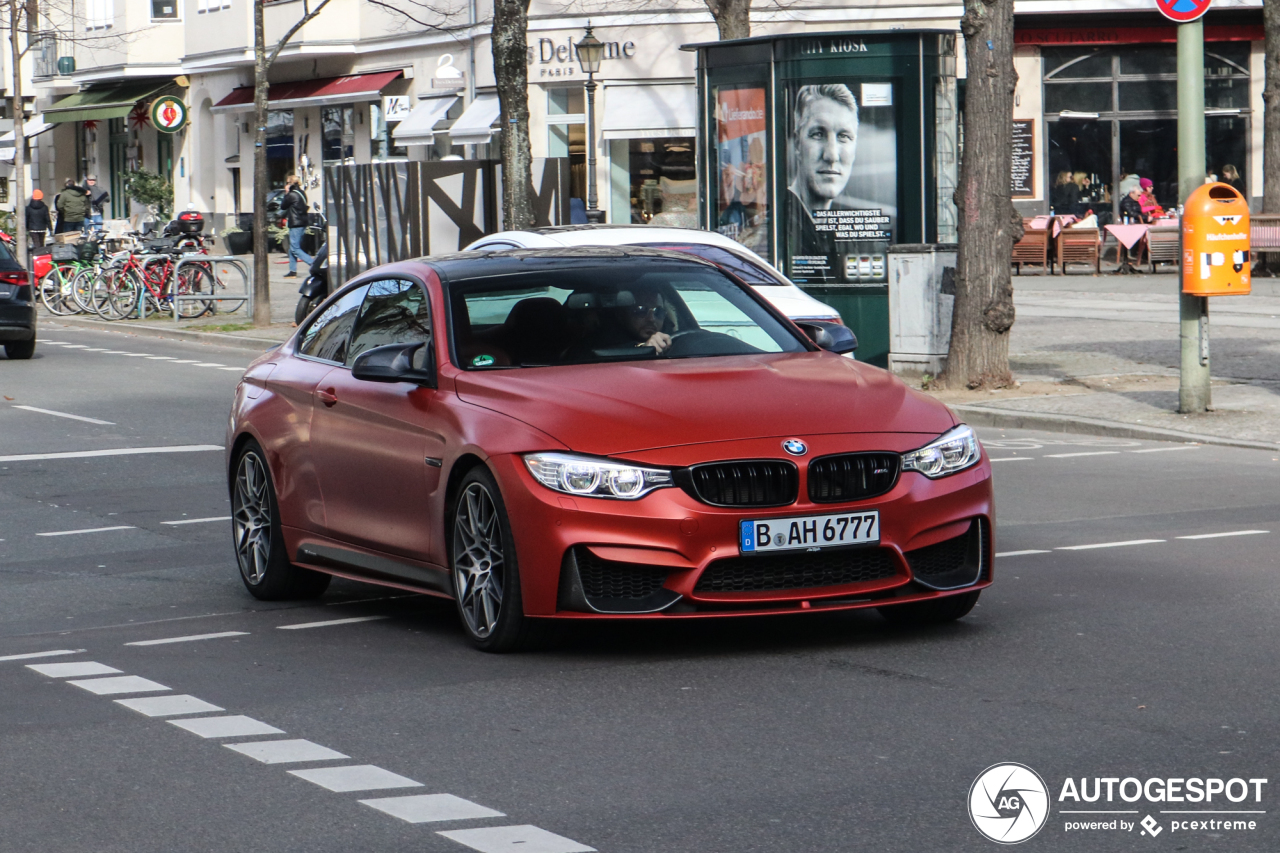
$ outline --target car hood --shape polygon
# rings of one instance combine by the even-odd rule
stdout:
[[[828,353],[795,353],[459,372],[456,379],[456,391],[464,401],[512,416],[550,435],[576,451],[598,455],[615,455],[672,446],[730,440],[840,433],[903,432],[938,435],[956,424],[945,405],[911,389],[887,371]]]

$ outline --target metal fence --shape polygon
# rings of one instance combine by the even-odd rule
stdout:
[[[330,229],[330,275],[334,287],[372,267],[409,258],[458,251],[480,237],[501,229],[501,163],[489,160],[444,161],[330,165],[324,168],[326,212]],[[535,217],[537,226],[561,224],[569,222],[569,165],[567,157],[534,160]]]

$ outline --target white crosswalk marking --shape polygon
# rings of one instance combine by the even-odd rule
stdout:
[[[243,715],[234,715],[221,717],[207,717],[167,721],[172,724],[205,738],[236,737],[284,734],[283,730]]]
[[[187,714],[221,712],[226,709],[189,695],[175,695],[114,700],[119,704],[150,717],[170,716]]]
[[[121,670],[99,663],[90,661],[44,664],[28,664],[27,668],[51,678],[66,678],[97,675],[116,674],[121,672]]]
[[[503,813],[450,794],[430,794],[424,795],[358,800],[363,804],[410,823],[420,823],[504,817]]]
[[[338,793],[369,790],[414,787],[422,787],[420,783],[373,765],[355,765],[349,766],[287,771],[292,775],[297,776],[327,789]]]
[[[346,759],[350,757],[336,751],[304,739],[286,740],[223,744],[226,748],[239,752],[265,764],[289,763]]]
[[[0,656],[0,662],[26,660],[83,653],[85,649],[75,650],[65,649],[67,650],[56,650]]]
[[[482,853],[556,853],[593,853],[596,849],[531,825],[512,826],[442,831],[437,834],[458,842]]]
[[[118,676],[102,678],[81,680],[74,680],[67,682],[97,695],[108,695],[134,693],[167,691],[171,688],[138,676]]]

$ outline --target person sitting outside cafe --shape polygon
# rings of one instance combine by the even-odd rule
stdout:
[[[1135,187],[1120,201],[1120,217],[1127,223],[1146,223],[1150,221],[1150,217],[1144,213],[1142,203],[1142,187]]]

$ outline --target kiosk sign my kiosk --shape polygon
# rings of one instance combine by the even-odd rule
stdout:
[[[890,245],[953,242],[955,233],[940,233],[939,222],[954,223],[956,103],[954,32],[929,31],[800,34],[695,45],[699,60],[700,135],[698,160],[702,224],[730,237],[765,257],[803,289],[836,308],[860,340],[858,359],[885,365],[889,347],[888,289]]]

